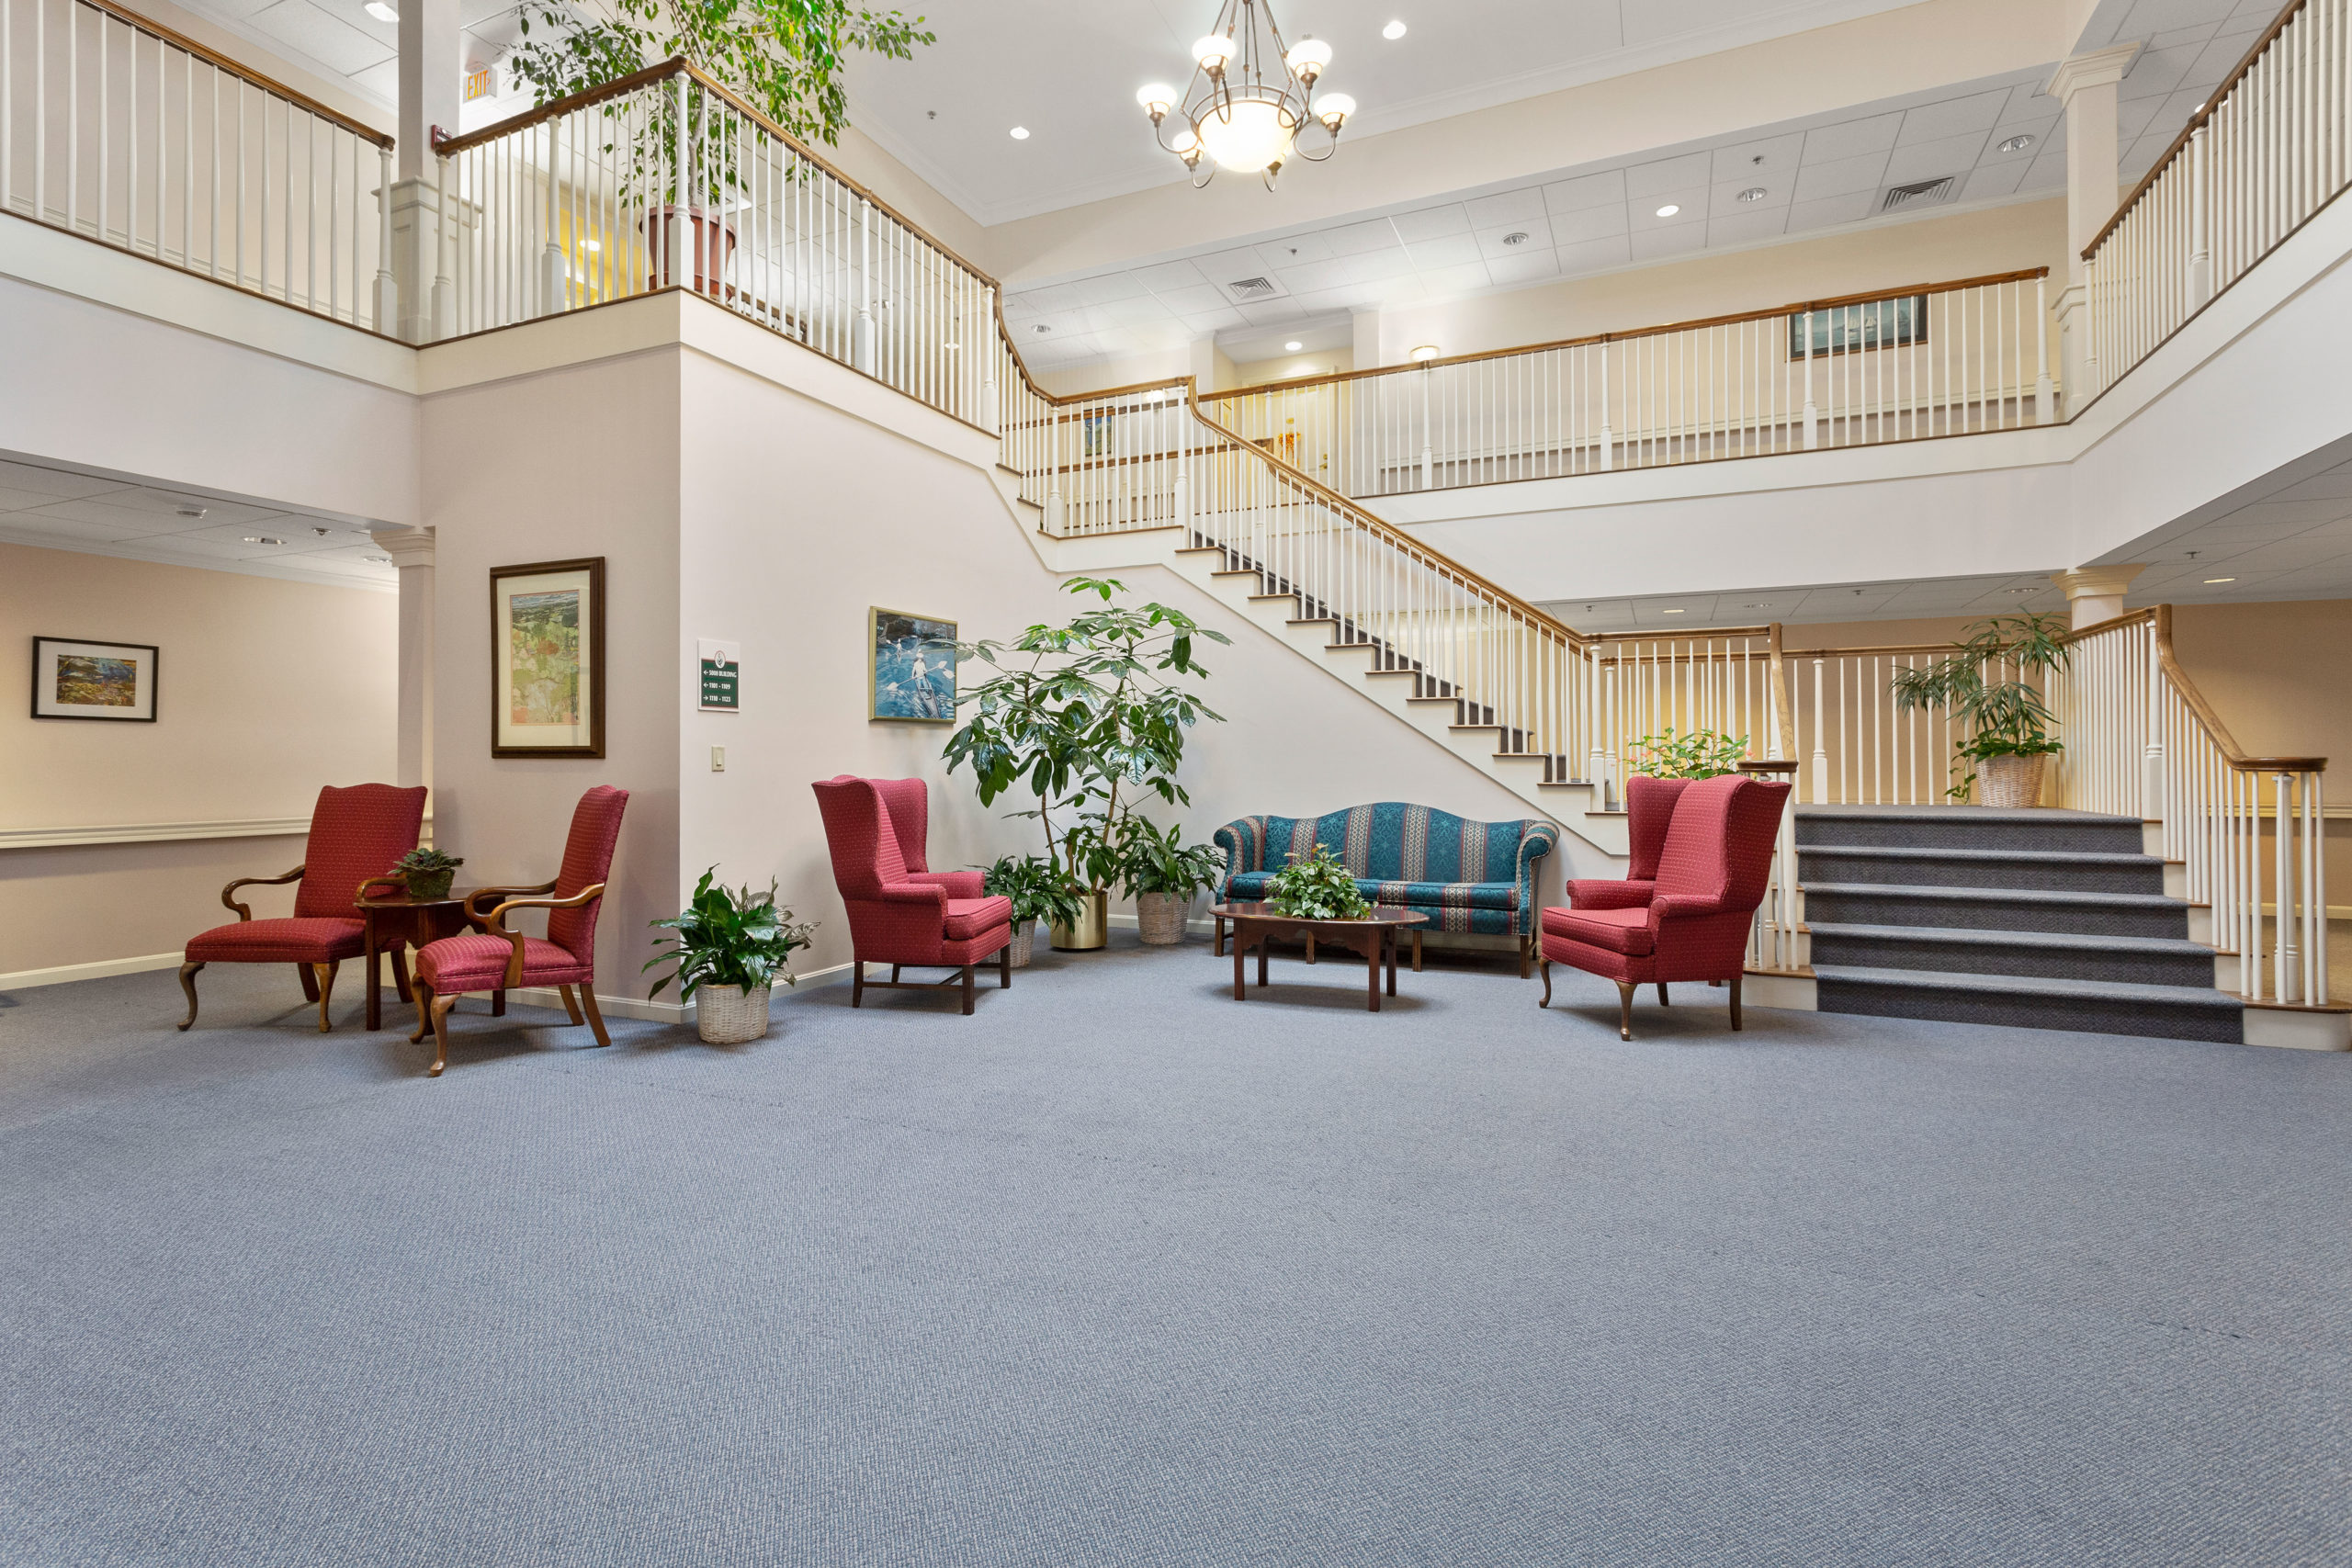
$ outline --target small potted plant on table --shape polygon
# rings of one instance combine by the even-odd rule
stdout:
[[[1283,916],[1302,919],[1349,920],[1363,919],[1372,908],[1362,895],[1349,868],[1333,855],[1329,846],[1318,843],[1310,856],[1292,855],[1288,863],[1268,880],[1264,900]]]
[[[1017,857],[1006,855],[985,870],[982,890],[988,895],[1007,897],[1012,903],[1012,934],[1010,963],[1012,968],[1025,967],[1032,962],[1036,924],[1041,919],[1051,925],[1072,926],[1081,919],[1085,900],[1052,863],[1044,856]]]
[[[655,945],[669,947],[641,967],[647,970],[670,963],[676,967],[655,983],[649,995],[655,998],[673,979],[680,983],[680,1001],[697,1000],[696,1023],[699,1037],[707,1043],[733,1044],[762,1038],[768,1031],[772,982],[779,974],[788,986],[796,980],[786,965],[790,952],[809,945],[816,923],[795,924],[792,911],[776,907],[775,883],[763,894],[715,885],[715,866],[701,876],[688,908],[673,919],[650,922],[656,928],[675,931],[675,937],[657,939]]]
[[[401,877],[412,899],[421,902],[431,902],[447,898],[450,891],[456,869],[465,863],[462,858],[449,856],[435,849],[419,848],[411,851],[394,863],[390,874]]]
[[[1148,945],[1172,945],[1182,942],[1192,904],[1199,891],[1215,886],[1223,864],[1223,852],[1211,845],[1183,843],[1180,825],[1160,830],[1146,819],[1136,818],[1124,852],[1122,869],[1123,885],[1135,900],[1140,940]]]

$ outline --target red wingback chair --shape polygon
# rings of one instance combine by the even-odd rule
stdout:
[[[195,976],[209,962],[290,963],[296,967],[306,998],[319,1006],[319,1030],[329,1031],[332,987],[341,961],[363,953],[366,931],[355,907],[363,884],[388,874],[393,863],[418,845],[426,788],[368,784],[322,789],[311,819],[303,863],[279,876],[239,878],[222,889],[221,902],[239,915],[237,922],[214,928],[187,942],[179,976],[189,1008],[178,1029],[187,1031],[198,1012]],[[231,897],[240,886],[299,884],[292,918],[254,919],[249,907]]]
[[[983,874],[977,871],[933,873],[927,867],[927,784],[920,779],[867,780],[882,796],[910,882],[934,884],[946,889],[950,899],[971,900],[983,898]],[[839,775],[829,783],[851,781],[851,775]]]
[[[629,792],[601,784],[585,793],[575,807],[559,874],[551,882],[531,886],[485,887],[468,895],[467,915],[476,931],[430,942],[417,953],[415,998],[419,1017],[411,1043],[421,1042],[429,1027],[435,1038],[435,1055],[427,1076],[439,1076],[446,1067],[448,1045],[447,1016],[458,998],[469,992],[503,993],[524,985],[556,987],[574,1027],[585,1021],[601,1047],[611,1043],[593,991],[594,927]],[[548,908],[548,938],[539,940],[508,929],[503,919],[513,908]]]
[[[915,795],[913,815],[904,817],[920,830],[926,810],[921,780],[871,781],[842,775],[813,784],[824,822],[838,889],[845,902],[854,944],[853,1006],[860,1006],[866,986],[899,989],[902,966],[960,968],[963,1013],[970,1015],[975,1006],[975,965],[993,954],[999,958],[1000,989],[1010,986],[1012,901],[1003,896],[982,897],[979,874],[911,871],[894,824],[907,809],[891,807],[891,794]],[[890,982],[867,982],[864,967],[868,962],[892,964]]]
[[[1791,785],[1739,774],[1696,781],[1630,780],[1627,795],[1634,838],[1634,871],[1650,870],[1653,875],[1619,881],[1580,880],[1567,884],[1571,908],[1548,908],[1543,912],[1544,1007],[1551,998],[1550,964],[1556,961],[1616,981],[1621,996],[1621,1038],[1630,1039],[1633,993],[1643,983],[1657,983],[1660,1005],[1668,1005],[1670,981],[1724,981],[1728,984],[1732,1028],[1741,1029],[1740,987],[1750,921],[1765,893],[1780,822]],[[1641,857],[1645,828],[1652,830],[1653,858],[1645,866]]]

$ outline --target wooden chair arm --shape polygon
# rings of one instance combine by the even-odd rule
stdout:
[[[299,864],[288,872],[274,877],[251,877],[233,880],[221,890],[221,901],[225,907],[235,911],[241,921],[248,921],[253,918],[249,907],[232,898],[232,895],[239,887],[251,885],[267,886],[283,885],[300,880],[304,874],[305,866]]]
[[[397,874],[386,874],[369,877],[357,886],[355,895],[355,904],[367,904],[368,891],[371,887],[383,886],[398,886],[404,889],[406,886],[405,876]]]
[[[550,893],[557,885],[556,879],[536,886],[486,886],[475,889],[467,895],[464,910],[469,919],[478,924],[484,919],[476,908],[476,901],[487,896],[500,897],[515,895],[535,896]]]
[[[603,896],[605,885],[597,883],[567,898],[524,897],[503,901],[480,920],[481,929],[487,933],[508,940],[513,946],[503,981],[505,988],[512,989],[521,986],[526,938],[522,932],[509,931],[503,923],[503,918],[508,910],[517,908],[569,908],[582,906]],[[536,890],[484,890],[489,891],[545,891]]]

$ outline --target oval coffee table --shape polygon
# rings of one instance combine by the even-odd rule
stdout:
[[[1247,902],[1215,905],[1210,913],[1233,922],[1234,999],[1246,999],[1244,955],[1252,945],[1258,949],[1258,986],[1268,984],[1268,939],[1301,935],[1363,955],[1367,959],[1368,1011],[1380,1011],[1382,966],[1385,962],[1387,995],[1396,996],[1396,961],[1398,932],[1428,922],[1427,914],[1387,907],[1374,907],[1361,919],[1306,919],[1281,914],[1267,903]]]

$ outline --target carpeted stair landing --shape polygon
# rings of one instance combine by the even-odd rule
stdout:
[[[2062,810],[1939,807],[1799,807],[1795,831],[1820,1010],[1854,1014],[2233,1043],[2243,1041],[2243,1003],[2214,987],[2214,951],[2188,938],[2188,904],[2164,895],[2163,862],[2143,852],[2140,819]]]

